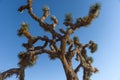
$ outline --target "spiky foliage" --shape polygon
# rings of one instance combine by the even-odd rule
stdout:
[[[55,60],[57,57],[57,55],[56,54],[53,54],[49,55],[49,57],[51,60]]]
[[[72,19],[72,15],[73,14],[69,13],[65,15],[65,20],[64,21],[68,22],[72,22],[73,18]]]
[[[83,16],[83,20],[86,22],[88,20],[89,16],[85,16],[84,18]]]
[[[42,10],[45,11],[49,11],[49,7],[48,6],[44,6]]]
[[[97,52],[98,46],[96,43],[92,46],[91,51],[91,53],[94,53],[96,50]]]
[[[51,17],[51,20],[55,20],[56,18],[53,14]]]
[[[93,15],[94,17],[94,18],[98,16],[99,14],[100,9],[100,5],[101,4],[97,3],[91,6],[89,11],[89,15]]]
[[[68,44],[66,45],[72,45],[73,43],[74,42],[70,39],[68,39],[66,43]]]
[[[73,37],[74,44],[77,48],[79,43],[79,38],[76,36]]]
[[[98,46],[96,45],[98,44],[94,43],[88,48],[92,51],[90,52],[93,53],[96,51],[97,51]]]
[[[21,61],[17,64],[20,66],[25,66],[26,67],[27,66],[27,62],[25,61],[27,61],[26,57],[27,59],[27,54],[23,53],[25,52],[20,52],[18,56],[20,60]]]
[[[90,61],[92,63],[93,62],[93,58],[91,57],[87,57],[87,61],[86,59],[87,63]]]
[[[18,62],[19,66],[25,66],[23,67],[32,66],[35,64],[37,57],[37,56],[33,54],[35,53],[28,53],[20,52],[18,56],[20,60],[19,64]]]
[[[72,43],[69,41],[67,41],[67,45],[70,45]]]
[[[44,12],[42,19],[43,17],[42,21],[43,20],[47,17],[48,17],[49,13],[50,15],[49,8],[50,7],[46,6],[43,8],[43,12]]]
[[[29,28],[28,24],[24,22],[21,24],[21,27],[18,31],[18,36],[22,36],[24,34],[22,33],[26,31],[27,33],[29,29]]]
[[[35,62],[36,64],[37,56],[33,55],[35,56],[30,56],[28,67],[29,65],[29,67],[34,66]]]
[[[73,39],[75,41],[79,41],[79,38],[76,36],[74,36]]]

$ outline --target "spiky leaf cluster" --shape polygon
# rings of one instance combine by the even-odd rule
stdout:
[[[44,6],[42,10],[45,11],[49,11],[49,7],[47,6],[45,6],[45,8]]]
[[[53,14],[51,17],[51,20],[55,20],[56,18]]]
[[[18,36],[22,36],[24,31],[28,32],[29,28],[28,24],[23,22],[21,25],[21,27],[18,31]]]
[[[89,48],[91,51],[91,53],[95,53],[93,52],[97,51],[98,45],[92,41],[90,41],[91,46],[90,44]]]
[[[69,13],[65,15],[65,21],[68,22],[72,22],[73,18],[72,19],[72,15],[73,14]]]
[[[55,60],[57,57],[57,55],[56,54],[53,54],[49,55],[49,57],[51,60]]]
[[[67,41],[67,45],[70,45],[72,43],[69,41]]]
[[[93,58],[91,57],[87,57],[87,61],[86,59],[87,63],[90,61],[92,63],[93,62]]]
[[[76,36],[74,36],[73,39],[75,41],[79,41],[79,38]]]
[[[37,57],[37,56],[31,53],[27,53],[21,52],[20,53],[18,56],[20,60],[19,64],[18,62],[19,66],[25,66],[23,67],[32,66],[35,64]]]
[[[95,4],[90,7],[89,15],[94,15],[92,16],[97,17],[99,13],[100,9],[100,4],[98,3]]]
[[[89,16],[85,16],[84,18],[83,16],[83,20],[86,22],[88,20]]]

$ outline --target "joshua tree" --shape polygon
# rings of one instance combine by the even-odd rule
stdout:
[[[100,8],[100,5],[97,3],[91,6],[89,11],[88,15],[82,18],[81,17],[77,18],[75,23],[73,23],[73,19],[71,14],[67,14],[63,22],[63,23],[66,27],[66,29],[65,30],[61,28],[59,30],[60,32],[55,31],[56,26],[58,25],[58,21],[56,17],[54,16],[50,17],[53,22],[52,24],[47,24],[49,23],[44,22],[47,17],[50,16],[50,11],[48,6],[47,8],[47,6],[43,8],[43,13],[42,17],[38,17],[33,13],[32,6],[32,0],[27,0],[27,4],[26,5],[22,5],[18,10],[20,12],[24,11],[25,9],[28,10],[29,15],[37,22],[38,22],[40,27],[42,27],[45,31],[49,32],[52,36],[52,38],[47,37],[47,35],[39,36],[35,37],[31,35],[28,28],[29,28],[29,25],[26,23],[25,22],[21,24],[21,28],[18,31],[18,36],[23,36],[27,38],[28,40],[28,42],[22,44],[25,49],[26,47],[26,51],[22,52],[20,52],[18,56],[20,60],[18,64],[19,64],[19,68],[14,68],[4,72],[0,74],[0,80],[4,80],[7,77],[13,74],[17,74],[19,76],[19,80],[24,80],[25,74],[24,75],[24,70],[29,66],[33,66],[37,59],[37,56],[41,54],[48,54],[51,60],[52,59],[58,58],[61,62],[63,66],[67,80],[79,80],[77,73],[80,71],[80,68],[83,68],[83,80],[90,80],[90,76],[94,73],[98,72],[98,69],[92,66],[93,58],[88,56],[87,53],[87,49],[85,48],[89,48],[92,54],[93,53],[97,50],[97,44],[94,42],[90,40],[87,44],[84,44],[80,43],[79,39],[77,36],[71,37],[71,33],[72,35],[78,28],[89,26],[93,19],[94,19],[98,16]],[[75,60],[78,61],[79,65],[75,68],[72,67],[72,60],[74,57],[75,56],[76,56]],[[37,43],[38,39],[39,40],[44,42],[44,44],[39,46],[35,46],[34,43]],[[60,45],[57,44],[60,43]]]

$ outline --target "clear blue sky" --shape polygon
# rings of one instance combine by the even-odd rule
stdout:
[[[41,16],[42,12],[41,8],[46,5],[48,5],[49,6],[51,11],[51,15],[55,15],[59,19],[59,23],[58,27],[64,27],[62,24],[62,20],[64,20],[64,17],[66,13],[72,13],[74,18],[74,19],[78,17],[82,17],[88,14],[89,6],[95,3],[98,2],[102,5],[100,14],[98,18],[94,20],[88,28],[82,28],[77,31],[74,35],[77,35],[82,43],[86,43],[90,40],[92,40],[98,43],[99,47],[97,52],[93,55],[94,61],[93,65],[99,68],[100,72],[92,76],[91,80],[120,80],[120,68],[119,70],[120,64],[120,14],[120,0],[33,0],[34,2],[33,7],[33,11],[34,11],[36,15]],[[32,19],[28,14],[26,10],[23,14],[20,14],[17,10],[19,6],[25,4],[27,0],[0,0],[0,51],[0,72],[4,71],[10,68],[14,68],[19,66],[17,66],[18,61],[18,57],[17,56],[20,51],[24,51],[25,49],[20,45],[24,42],[28,41],[24,38],[25,37],[21,38],[17,36],[17,31],[23,21],[28,22],[30,26],[30,32],[35,36],[44,34],[49,35],[49,34],[45,32],[39,27],[38,23],[33,20]],[[59,60],[51,61],[49,59],[47,55],[40,55],[38,60],[37,61],[36,65],[26,70],[26,75],[25,80],[66,80],[65,75],[61,64]],[[16,80],[15,76],[11,77],[6,80]],[[81,77],[80,73],[78,73],[80,80],[82,80]]]

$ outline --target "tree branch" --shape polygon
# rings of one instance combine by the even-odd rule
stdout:
[[[53,24],[52,25],[45,23],[44,22],[44,21],[49,15],[50,14],[49,9],[44,11],[44,13],[42,17],[40,19],[33,13],[32,8],[32,0],[28,0],[28,11],[31,17],[37,21],[43,29],[47,30],[47,31],[51,32],[51,34],[57,37],[61,38],[61,35],[54,30],[53,28],[55,28],[58,23],[58,21],[55,17],[51,17],[51,19],[53,22]]]
[[[56,53],[56,51],[49,50],[45,49],[41,49],[37,50],[34,52],[36,56],[37,55],[45,53],[51,55]]]
[[[73,47],[73,45],[72,43],[69,47],[68,52],[71,52]]]
[[[20,70],[20,68],[14,68],[10,69],[4,72],[0,73],[0,80],[3,80],[7,78],[8,77],[13,76],[11,75],[16,74],[18,77]]]
[[[25,9],[28,9],[28,5],[25,5],[21,6],[18,10],[19,12],[23,12]]]
[[[62,28],[58,30],[60,31],[60,32],[64,34],[66,34],[66,30],[65,32]]]
[[[75,71],[76,74],[80,69],[81,65],[82,67],[81,63],[75,68],[74,72]]]
[[[52,28],[55,28],[57,26],[58,22],[57,18],[54,16],[52,16],[51,19],[53,22],[52,26],[51,24]]]
[[[37,46],[33,49],[36,50],[43,49],[47,47],[48,43],[46,40],[44,44],[42,45],[44,46]]]
[[[28,11],[31,16],[34,20],[39,21],[39,18],[33,13],[32,8],[32,0],[28,0]]]

